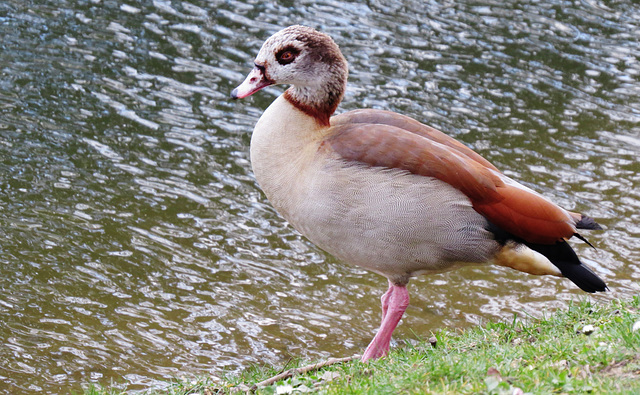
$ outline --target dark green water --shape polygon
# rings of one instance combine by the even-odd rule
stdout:
[[[367,345],[379,322],[379,295],[387,288],[384,278],[339,263],[299,236],[279,218],[259,190],[250,170],[248,147],[253,124],[282,88],[270,88],[242,102],[229,101],[229,92],[245,77],[263,40],[288,24],[303,23],[331,33],[350,62],[350,86],[340,111],[364,107],[382,108],[404,113],[439,128],[473,147],[505,172],[571,210],[589,213],[608,229],[588,236],[598,251],[574,242],[578,252],[608,283],[612,293],[590,297],[595,303],[638,295],[640,251],[640,6],[626,2],[570,1],[471,2],[382,2],[146,1],[142,2],[5,0],[0,3],[0,363],[0,393],[68,393],[92,382],[136,389],[161,385],[167,378],[237,371],[252,363],[284,363],[290,356],[314,359],[358,353]],[[548,312],[585,296],[567,280],[527,276],[500,267],[472,268],[412,281],[412,304],[395,336],[400,340],[429,335],[431,329],[464,327],[488,320]]]

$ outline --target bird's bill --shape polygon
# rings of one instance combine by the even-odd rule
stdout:
[[[231,97],[234,99],[241,99],[247,97],[260,90],[264,88],[273,84],[273,82],[266,77],[262,68],[255,66],[242,83],[231,92]]]

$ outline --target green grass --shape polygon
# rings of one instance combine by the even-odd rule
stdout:
[[[543,394],[604,394],[640,394],[640,330],[633,332],[632,327],[640,318],[640,297],[626,302],[617,301],[604,305],[595,305],[585,301],[571,305],[568,309],[544,318],[493,323],[459,332],[444,330],[432,333],[438,341],[434,347],[427,339],[410,342],[393,350],[389,357],[364,364],[356,361],[334,365],[302,375],[298,375],[257,390],[259,394],[293,393],[354,394],[512,394],[522,393]],[[169,390],[145,392],[149,394],[207,394],[243,392],[255,384],[288,369],[304,365],[301,360],[287,367],[252,366],[239,376],[220,379],[204,379],[193,382],[178,382],[171,385]],[[92,395],[120,394],[109,390],[94,388],[84,393]],[[588,335],[583,331],[590,324],[595,330]]]

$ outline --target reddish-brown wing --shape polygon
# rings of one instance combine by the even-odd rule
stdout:
[[[332,126],[326,142],[345,160],[361,162],[374,166],[402,169],[415,174],[439,179],[464,193],[470,200],[475,210],[487,218],[490,222],[515,236],[532,243],[551,244],[565,238],[569,238],[576,232],[574,218],[566,211],[540,195],[521,186],[503,176],[494,166],[472,150],[445,134],[404,116],[385,111],[369,110],[358,110],[332,118]]]
[[[440,143],[477,162],[490,169],[498,170],[495,166],[474,151],[458,141],[438,130],[427,125],[421,123],[410,117],[388,111],[369,109],[360,109],[341,114],[331,119],[331,125],[336,126],[354,124],[376,124],[394,126],[417,135],[424,137],[432,141]]]

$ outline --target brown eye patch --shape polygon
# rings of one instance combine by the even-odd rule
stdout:
[[[275,55],[276,59],[281,65],[285,65],[290,63],[294,61],[300,52],[300,50],[292,46],[288,46],[279,50]]]

